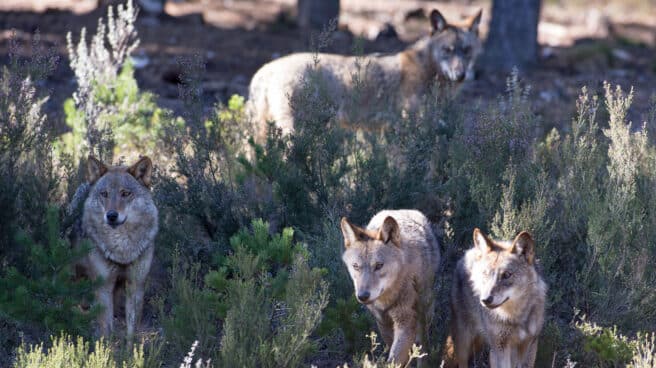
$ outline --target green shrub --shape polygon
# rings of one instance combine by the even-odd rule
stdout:
[[[159,322],[163,328],[165,338],[169,347],[166,356],[171,359],[179,357],[187,351],[189,341],[197,341],[194,350],[201,356],[211,357],[215,355],[218,348],[218,340],[220,333],[218,321],[220,314],[220,309],[217,296],[210,290],[203,287],[198,264],[187,265],[176,255],[170,271],[171,287],[167,298],[159,296],[155,301]]]
[[[182,124],[181,120],[174,120],[169,111],[159,108],[155,102],[155,97],[152,93],[139,91],[134,75],[132,63],[127,59],[114,80],[107,81],[106,84],[98,84],[93,92],[94,106],[97,111],[93,125],[100,132],[106,132],[107,137],[102,138],[112,142],[112,157],[120,154],[124,155],[133,152],[151,156],[164,150],[162,142],[165,124]],[[64,110],[67,124],[71,131],[63,134],[58,139],[56,147],[59,154],[67,154],[78,161],[87,155],[91,146],[91,141],[87,141],[89,121],[83,110],[77,107],[74,98],[69,98],[64,103]],[[161,165],[166,165],[166,160],[162,161],[160,156]],[[168,123],[169,119],[175,122]]]
[[[576,325],[577,329],[584,335],[584,348],[587,353],[593,354],[596,364],[600,366],[608,366],[612,367],[627,364],[632,357],[633,351],[635,347],[635,343],[625,336],[618,332],[616,325],[611,328],[605,327],[601,327],[594,323],[588,322],[584,319]]]
[[[242,232],[230,239],[235,252],[224,258],[221,270],[210,272],[206,278],[207,285],[218,294],[227,307],[224,321],[219,360],[226,366],[257,367],[296,367],[303,363],[313,347],[313,341],[310,337],[319,323],[328,298],[327,285],[321,278],[325,271],[308,267],[307,253],[300,244],[292,245],[292,229],[285,229],[281,235],[268,236],[268,224],[255,220],[252,224],[252,235]]]
[[[89,247],[72,248],[68,242],[59,236],[58,210],[51,207],[47,214],[47,224],[48,230],[47,243],[44,245],[37,243],[26,234],[21,235],[17,240],[24,250],[30,266],[24,270],[13,267],[9,267],[0,274],[0,315],[21,323],[36,324],[51,333],[67,332],[79,335],[87,336],[91,330],[90,323],[99,311],[97,305],[87,312],[79,309],[80,304],[90,305],[93,301],[93,289],[97,284],[90,280],[74,280],[74,264],[89,252]]]

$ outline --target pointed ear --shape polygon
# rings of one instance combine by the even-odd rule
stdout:
[[[151,184],[152,168],[152,161],[146,156],[139,159],[136,163],[128,168],[127,171],[141,183],[149,189]]]
[[[398,224],[394,218],[387,216],[384,221],[379,231],[378,239],[386,243],[391,241],[394,245],[399,246],[401,245],[400,230]]]
[[[478,9],[480,10],[475,15],[468,18],[465,22],[466,28],[471,32],[477,35],[478,37],[479,31],[479,26],[481,21],[482,15],[482,9]]]
[[[474,246],[480,251],[484,253],[486,253],[492,250],[493,246],[492,242],[491,241],[480,229],[476,228],[475,227],[473,234]]]
[[[346,217],[343,217],[340,224],[341,226],[342,233],[344,238],[344,247],[348,249],[351,245],[355,243],[357,239],[355,230],[354,229],[352,224],[348,221]]]
[[[108,169],[106,165],[91,155],[89,155],[87,163],[87,179],[90,184],[94,183],[108,171]]]
[[[512,252],[518,254],[523,255],[526,259],[529,264],[533,264],[535,256],[535,250],[534,241],[529,232],[523,231],[516,237],[512,244]]]
[[[430,14],[430,19],[432,31],[431,34],[438,33],[442,31],[446,28],[447,24],[446,20],[443,16],[437,9],[433,9]]]

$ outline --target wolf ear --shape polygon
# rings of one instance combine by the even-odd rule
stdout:
[[[473,16],[467,19],[465,23],[468,30],[478,36],[479,32],[479,27],[482,16],[482,9],[479,9],[479,10],[476,15]]]
[[[340,224],[341,226],[342,233],[344,238],[344,246],[345,248],[349,248],[357,239],[355,231],[352,224],[348,221],[346,217],[343,217]]]
[[[482,252],[486,253],[492,250],[492,243],[488,237],[479,229],[475,227],[473,234],[474,246]]]
[[[400,231],[397,221],[389,216],[385,218],[380,229],[378,238],[385,243],[387,243],[391,241],[395,246],[401,246]]]
[[[523,231],[516,237],[512,244],[512,252],[518,254],[523,255],[526,259],[529,264],[534,264],[535,252],[534,241],[529,232]]]
[[[135,164],[131,166],[127,169],[128,173],[132,175],[138,181],[148,188],[149,188],[151,184],[152,168],[152,162],[149,157],[145,156],[139,159]]]
[[[87,163],[87,179],[90,184],[94,183],[108,171],[108,169],[106,165],[91,155],[89,155]]]
[[[447,23],[445,19],[441,13],[436,9],[433,9],[430,14],[430,21],[432,29],[431,35],[432,34],[439,33],[445,29],[447,25]]]

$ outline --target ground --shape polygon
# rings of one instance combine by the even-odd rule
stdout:
[[[207,61],[203,84],[208,107],[215,101],[226,101],[234,92],[245,96],[250,78],[260,66],[276,57],[293,52],[309,50],[312,36],[296,28],[293,21],[294,0],[205,0],[167,3],[165,14],[157,16],[142,13],[138,22],[138,31],[142,42],[135,55],[149,62],[135,73],[141,87],[159,94],[160,103],[179,113],[181,108],[177,86],[180,69],[178,62],[181,57],[197,55]],[[656,8],[651,1],[630,0],[610,1],[548,1],[543,4],[539,34],[541,52],[539,66],[520,74],[532,87],[532,99],[547,131],[552,126],[567,126],[574,108],[575,98],[583,84],[595,91],[600,90],[604,79],[628,88],[635,87],[636,95],[630,119],[637,125],[644,121],[656,83],[656,28],[652,26]],[[427,20],[417,15],[436,7],[450,20],[472,14],[479,8],[484,8],[482,34],[486,33],[490,15],[490,2],[470,1],[437,1],[343,0],[338,31],[327,51],[352,54],[356,37],[362,36],[364,52],[387,52],[399,50],[428,30]],[[71,95],[74,88],[73,74],[68,66],[66,47],[66,33],[71,31],[76,40],[82,27],[95,30],[97,19],[106,14],[106,0],[98,7],[95,0],[4,0],[0,6],[0,59],[6,61],[9,36],[15,31],[19,40],[29,41],[37,29],[47,44],[56,46],[61,58],[57,71],[45,84],[52,92],[46,109],[54,121],[62,121],[62,101]],[[491,98],[504,91],[507,73],[478,72],[476,79],[466,85],[459,97],[463,104]]]

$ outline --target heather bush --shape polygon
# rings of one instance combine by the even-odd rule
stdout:
[[[220,331],[218,322],[221,311],[217,296],[210,290],[204,287],[202,277],[199,273],[199,264],[189,264],[180,259],[180,255],[174,255],[174,262],[169,271],[171,287],[167,296],[159,296],[153,301],[157,310],[158,322],[162,326],[168,346],[166,357],[170,359],[176,358],[184,354],[189,347],[189,341],[197,341],[193,351],[202,356],[211,357],[215,355],[218,344]]]
[[[404,367],[398,364],[388,363],[385,354],[380,353],[381,344],[378,340],[376,332],[372,332],[366,336],[369,339],[370,347],[369,351],[363,354],[361,358],[355,359],[351,367],[372,368],[402,368],[411,366],[415,362],[419,362],[423,359],[426,359],[426,355],[419,346],[413,344],[410,354],[410,358]],[[349,368],[349,364],[345,364],[339,368]]]
[[[59,336],[51,338],[50,346],[46,348],[43,343],[35,345],[23,345],[18,349],[16,361],[11,367],[18,368],[57,368],[61,367],[80,368],[113,368],[117,367],[130,368],[152,368],[159,367],[160,363],[147,356],[143,343],[135,346],[125,358],[116,358],[115,350],[111,343],[102,339],[95,342],[92,348],[90,342],[80,337],[76,338],[63,334]]]
[[[14,38],[10,38],[9,63],[1,67],[0,74],[0,141],[0,218],[0,264],[10,263],[16,265],[23,266],[24,262],[15,252],[21,249],[15,245],[15,237],[20,229],[34,235],[36,241],[44,240],[46,235],[45,214],[49,205],[53,200],[58,184],[51,152],[51,144],[52,132],[42,108],[47,98],[37,91],[35,85],[39,83],[53,71],[58,60],[53,51],[46,49],[40,44],[38,32],[31,46],[31,58],[21,58],[23,46]]]
[[[62,135],[56,142],[57,152],[71,157],[77,163],[90,152],[110,163],[115,155],[152,155],[163,151],[162,138],[165,126],[169,124],[183,124],[181,120],[174,120],[169,111],[159,108],[155,103],[155,96],[151,93],[139,91],[134,75],[134,70],[129,56],[140,43],[135,26],[138,11],[133,5],[132,0],[128,0],[126,4],[118,4],[115,15],[112,6],[108,7],[107,24],[99,18],[97,30],[87,45],[86,29],[82,29],[79,42],[75,44],[71,33],[66,34],[71,68],[74,72],[77,88],[72,97],[63,103],[67,124],[71,131]]]

